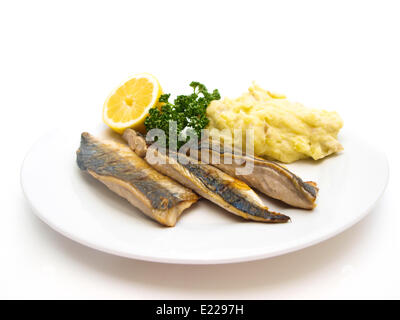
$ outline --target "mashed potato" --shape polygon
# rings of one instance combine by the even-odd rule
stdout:
[[[231,142],[234,129],[240,129],[244,134],[247,129],[254,129],[254,153],[259,156],[274,159],[287,163],[310,157],[317,160],[344,149],[337,139],[337,134],[344,124],[338,113],[306,108],[301,104],[288,101],[285,96],[271,93],[254,84],[249,88],[249,92],[236,99],[213,100],[207,109],[207,116],[210,121],[208,128],[213,136],[217,136]],[[220,132],[225,129],[225,133]]]

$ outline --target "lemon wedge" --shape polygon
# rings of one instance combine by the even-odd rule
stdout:
[[[150,74],[143,73],[141,74],[137,74],[126,81],[113,91],[105,101],[103,109],[103,120],[110,128],[119,133],[123,133],[124,129],[131,128],[144,132],[144,121],[148,114],[150,108],[154,107],[157,103],[162,91],[161,87],[157,79]]]

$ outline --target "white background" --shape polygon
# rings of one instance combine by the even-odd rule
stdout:
[[[0,298],[138,298],[142,299],[209,298],[279,299],[286,298],[400,298],[400,212],[399,208],[400,88],[400,9],[398,1],[202,1],[0,1],[0,129],[1,133]],[[119,83],[131,75],[142,71],[152,73],[158,77],[165,91],[177,87],[184,91],[191,80],[201,81],[211,88],[219,88],[222,95],[237,96],[247,89],[253,79],[269,90],[286,93],[290,98],[310,106],[336,110],[343,116],[346,126],[359,132],[386,152],[390,163],[390,181],[385,194],[367,218],[335,238],[301,251],[262,261],[219,266],[190,266],[149,263],[121,258],[94,251],[60,236],[34,216],[23,196],[19,181],[20,166],[29,147],[43,134],[53,128],[100,121],[102,105],[109,92]]]

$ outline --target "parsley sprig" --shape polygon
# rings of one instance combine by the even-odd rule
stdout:
[[[212,100],[220,100],[220,92],[216,89],[211,92],[213,93],[208,92],[206,86],[198,82],[192,81],[189,86],[193,88],[193,93],[189,95],[181,95],[177,96],[173,103],[169,103],[170,94],[164,94],[159,97],[159,102],[163,104],[161,108],[154,107],[149,110],[149,114],[144,123],[147,131],[156,128],[163,130],[165,132],[167,140],[167,146],[169,141],[169,121],[176,121],[177,125],[177,131],[178,137],[186,130],[191,129],[200,137],[202,128],[203,129],[208,125],[209,120],[206,116],[206,111],[207,107]],[[190,137],[187,137],[185,141],[178,141],[178,148],[188,141]]]

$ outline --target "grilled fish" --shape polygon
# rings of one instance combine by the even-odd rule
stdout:
[[[206,153],[208,157],[207,163],[213,159],[217,159],[217,162],[211,162],[211,164],[228,174],[241,180],[272,198],[280,200],[292,206],[307,209],[314,209],[318,190],[317,186],[313,181],[305,182],[299,177],[285,168],[273,162],[255,156],[243,155],[227,148],[223,148],[218,144],[209,142],[205,144],[205,148],[203,144],[199,144],[199,158]],[[128,143],[131,148],[141,156],[145,156],[147,149],[147,145],[144,137],[130,128],[124,131],[124,138]],[[254,167],[250,174],[239,174],[238,169],[249,164]],[[225,156],[232,159],[231,163],[224,163]]]
[[[217,168],[201,162],[182,154],[175,154],[169,150],[168,156],[166,150],[148,148],[145,159],[148,163],[152,165],[155,169],[179,182],[185,186],[191,189],[201,196],[220,206],[228,211],[245,219],[264,222],[280,223],[290,221],[289,217],[278,213],[272,212],[265,206],[255,192],[245,183],[237,179],[230,176]]]
[[[221,145],[211,142],[207,148],[209,159],[218,159],[217,163],[213,162],[212,165],[220,169],[228,174],[237,178],[245,182],[270,197],[276,199],[280,200],[292,206],[307,209],[314,209],[318,190],[316,183],[311,181],[305,182],[299,177],[287,169],[273,162],[256,156],[244,155],[227,148],[223,149]],[[246,166],[253,166],[250,174],[240,174],[240,169]],[[201,145],[200,146],[199,158],[203,155]],[[223,161],[227,159],[232,159],[232,161]]]
[[[80,147],[77,152],[77,163],[80,169],[86,171],[92,176],[104,184],[110,189],[122,197],[126,199],[134,206],[151,218],[166,226],[174,226],[182,212],[198,200],[198,196],[190,190],[158,172],[151,167],[141,158],[134,153],[128,146],[110,141],[103,141],[94,137],[88,133],[84,132],[81,136],[81,142]]]

